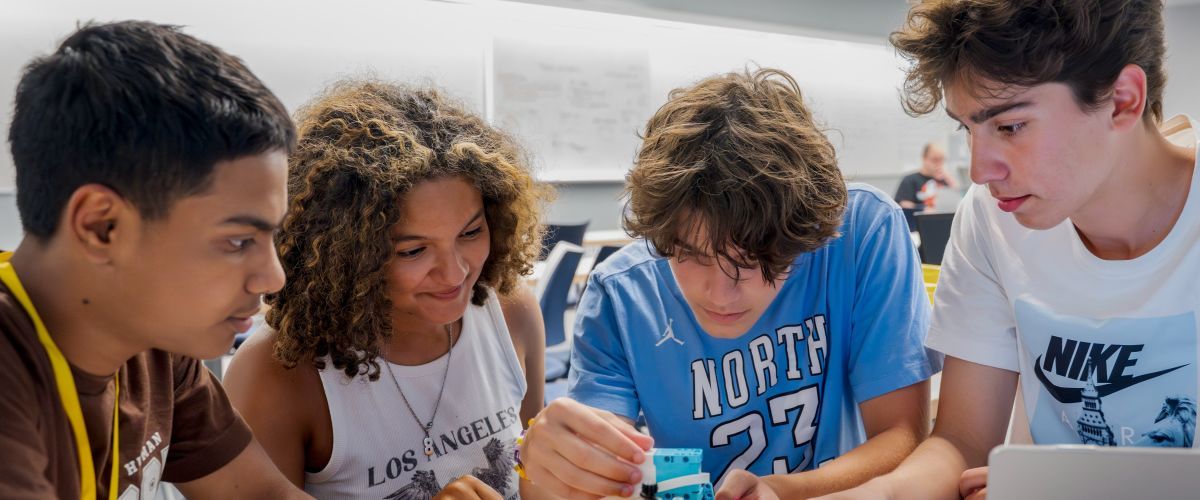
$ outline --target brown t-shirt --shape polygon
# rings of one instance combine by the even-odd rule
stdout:
[[[233,460],[251,441],[251,431],[230,404],[223,390],[199,360],[152,349],[130,359],[121,370],[119,442],[119,498],[151,498],[160,481],[185,482],[206,476]],[[0,499],[48,498],[76,499],[80,498],[80,476],[75,440],[57,389],[49,357],[38,340],[34,324],[7,288],[0,285],[0,462]],[[97,377],[72,368],[93,456],[99,498],[107,498],[111,473],[112,418],[113,390],[112,377]]]

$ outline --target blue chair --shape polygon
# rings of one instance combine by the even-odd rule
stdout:
[[[622,248],[622,246],[610,245],[603,245],[598,251],[592,267],[592,270],[601,263],[617,251]]]
[[[909,231],[913,232],[917,231],[917,226],[916,215],[918,212],[918,210],[913,208],[901,208]]]
[[[543,317],[546,335],[546,380],[551,381],[563,377],[567,374],[570,352],[566,337],[564,320],[569,292],[584,251],[582,247],[561,240],[555,246],[546,259],[544,272],[535,291]]]
[[[585,234],[590,221],[586,221],[580,224],[545,224],[545,232],[543,236],[542,247],[538,260],[543,260],[547,259],[550,252],[555,246],[557,242],[564,241],[572,243],[578,246],[582,246]]]
[[[945,249],[948,243],[953,220],[955,213],[932,213],[925,212],[916,214],[917,226],[921,241],[919,250],[922,263],[926,264],[941,265]]]
[[[595,271],[596,267],[613,254],[622,248],[622,246],[608,245],[603,245],[597,252],[588,275]],[[568,301],[568,307],[573,307],[577,305],[583,293],[586,289],[587,281],[585,281],[572,287]]]

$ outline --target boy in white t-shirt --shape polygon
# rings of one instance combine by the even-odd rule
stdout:
[[[923,2],[913,7],[904,29],[894,34],[891,42],[914,63],[906,81],[906,108],[915,115],[934,111],[943,100],[946,112],[963,126],[970,142],[972,187],[956,218],[940,279],[927,345],[946,354],[938,418],[933,434],[898,469],[841,496],[857,498],[977,498],[986,496],[986,456],[992,447],[1003,443],[1016,390],[1024,397],[1024,418],[1035,443],[1191,447],[1194,443],[1197,388],[1197,310],[1200,306],[1200,179],[1195,178],[1197,136],[1192,122],[1182,115],[1163,122],[1164,32],[1160,0],[961,0]]]

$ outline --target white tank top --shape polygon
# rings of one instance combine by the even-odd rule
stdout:
[[[373,382],[361,375],[351,379],[330,364],[319,373],[328,403],[333,432],[332,454],[324,470],[305,474],[305,491],[319,499],[430,499],[449,483],[463,475],[472,474],[509,499],[519,498],[518,477],[513,468],[513,445],[522,428],[519,411],[527,386],[496,295],[490,290],[484,306],[469,305],[463,318],[461,335],[452,352],[445,390],[430,433],[436,451],[430,459],[425,455],[421,427],[408,410],[381,357],[381,377]],[[428,422],[439,392],[446,361],[446,355],[421,366],[389,365],[421,422]]]

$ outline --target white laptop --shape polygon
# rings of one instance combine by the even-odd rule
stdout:
[[[1075,445],[1048,446],[1017,445],[996,447],[989,455],[988,500],[1086,499],[1200,499],[1200,451],[1192,449],[1133,447],[1106,447]]]

